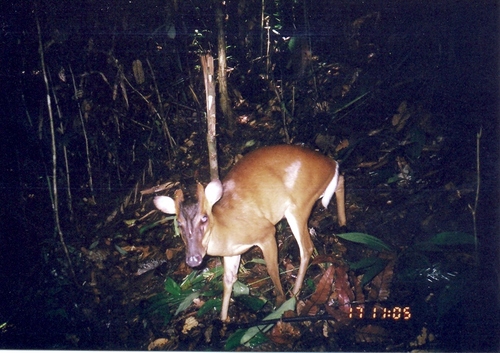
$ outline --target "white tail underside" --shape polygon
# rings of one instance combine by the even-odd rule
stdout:
[[[337,163],[335,175],[327,187],[322,197],[322,204],[326,209],[337,187],[339,175],[339,167],[338,163]]]

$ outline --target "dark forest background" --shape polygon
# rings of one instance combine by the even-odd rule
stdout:
[[[211,1],[195,0],[39,1],[3,1],[0,11],[0,241],[0,347],[56,349],[148,349],[211,350],[229,349],[290,350],[391,350],[430,349],[460,351],[496,351],[499,346],[499,136],[498,5],[496,1],[328,1],[260,0]],[[314,241],[320,255],[336,266],[335,274],[312,264],[302,298],[306,302],[328,278],[334,282],[323,303],[314,303],[312,313],[323,320],[279,324],[244,347],[234,343],[238,326],[222,326],[216,310],[198,311],[220,294],[220,276],[213,280],[185,266],[182,242],[170,224],[153,208],[151,188],[172,181],[184,186],[209,182],[205,96],[200,56],[211,52],[218,68],[221,35],[227,60],[227,101],[217,100],[217,132],[220,173],[224,176],[238,157],[261,146],[283,143],[302,143],[340,161],[346,179],[348,231],[376,236],[394,249],[389,254],[337,238],[331,216],[316,210],[310,221],[318,233]],[[411,306],[413,315],[409,322],[348,320],[337,308],[341,281],[345,291],[359,299]],[[230,312],[234,324],[258,321],[273,310],[270,304],[256,310],[246,299],[235,299]],[[245,284],[267,276],[258,251],[249,252],[239,280]],[[297,266],[297,249],[285,224],[278,225],[281,258]],[[269,280],[263,285],[250,285],[250,297],[274,302]],[[192,293],[202,293],[194,304],[177,311],[180,302]],[[207,259],[207,268],[216,272],[217,259]],[[283,275],[286,290],[294,281]],[[363,267],[361,259],[374,259]],[[177,186],[163,192],[171,195]]]

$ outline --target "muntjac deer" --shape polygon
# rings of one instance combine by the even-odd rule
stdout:
[[[182,190],[175,191],[175,200],[165,196],[157,196],[154,200],[155,206],[164,213],[176,214],[183,240],[186,245],[186,263],[193,268],[199,266],[206,254],[224,257],[223,296],[221,319],[226,322],[232,288],[237,276],[241,255],[252,247],[257,245],[262,251],[269,275],[274,283],[278,306],[286,300],[279,277],[277,244],[275,238],[275,224],[285,217],[298,243],[300,251],[300,266],[292,293],[297,296],[301,288],[313,249],[313,245],[307,226],[308,219],[315,202],[322,197],[322,203],[325,209],[336,192],[338,219],[340,226],[346,225],[344,197],[344,178],[339,174],[337,162],[314,151],[298,146],[280,145],[262,148],[248,154],[233,167],[222,183],[218,180],[210,182],[204,190],[202,184],[197,185],[197,204],[183,205],[184,198]]]

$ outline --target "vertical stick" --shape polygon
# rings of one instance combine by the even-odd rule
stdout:
[[[82,132],[84,137],[86,154],[86,164],[89,180],[89,186],[91,193],[91,200],[92,204],[95,204],[95,196],[93,184],[92,164],[91,163],[89,142],[86,130],[85,124],[85,120],[82,113],[82,109],[80,105],[78,98],[77,103],[78,107],[79,115],[82,127]],[[71,73],[73,86],[75,97],[78,97],[78,91],[75,79],[71,66],[69,66],[70,72]]]
[[[234,115],[232,111],[231,104],[228,93],[227,84],[227,73],[226,50],[226,45],[224,25],[224,13],[222,9],[223,4],[217,4],[216,20],[218,31],[218,82],[220,105],[228,130],[232,132],[234,129]]]
[[[52,206],[54,214],[54,219],[56,231],[58,235],[67,260],[69,269],[76,284],[78,284],[67,246],[66,246],[60,223],[58,203],[57,165],[57,149],[55,135],[55,129],[51,98],[47,71],[45,63],[43,43],[42,42],[41,28],[36,12],[36,22],[38,34],[39,52],[44,81],[47,97],[47,106],[50,125],[53,169],[52,172],[52,185],[49,184],[52,189],[53,196],[52,201]]]
[[[200,57],[203,70],[206,93],[206,99],[207,121],[208,128],[207,135],[207,139],[209,158],[211,180],[219,180],[217,159],[216,138],[216,116],[215,95],[214,72],[214,62],[211,54],[206,54]]]
[[[478,263],[479,259],[478,247],[477,230],[477,212],[481,182],[480,155],[480,140],[482,136],[482,126],[481,126],[476,136],[476,169],[477,177],[476,192],[475,197],[474,206],[468,205],[472,215],[473,221],[473,226],[475,246],[475,251],[476,263]]]

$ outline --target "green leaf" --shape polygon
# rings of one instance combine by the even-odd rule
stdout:
[[[439,320],[454,308],[457,308],[458,305],[474,295],[473,291],[471,291],[471,286],[473,282],[471,278],[467,278],[474,272],[467,272],[462,274],[461,274],[454,279],[439,293],[437,303],[437,308],[438,320]]]
[[[241,339],[245,333],[247,329],[238,329],[229,337],[225,345],[225,350],[232,351],[233,351],[239,346],[240,346]]]
[[[212,280],[219,277],[223,275],[224,270],[223,266],[217,266],[213,268],[202,272],[203,277],[207,279]]]
[[[171,320],[172,316],[171,309],[168,299],[164,298],[167,294],[163,292],[156,296],[150,299],[151,304],[148,308],[147,311],[151,313],[156,314],[164,318],[164,322],[167,323]]]
[[[170,311],[168,311],[163,314],[165,315],[162,315],[164,319],[163,324],[166,325],[170,322],[173,317],[173,316]]]
[[[263,319],[263,321],[277,319],[281,318],[284,312],[290,310],[295,310],[296,298],[292,297],[284,303],[275,311],[270,314]],[[273,324],[255,326],[248,329],[241,339],[240,343],[246,345],[248,344],[251,339],[259,333],[264,333],[271,329],[275,325]]]
[[[387,261],[376,257],[370,257],[361,260],[357,262],[349,264],[350,269],[355,270],[365,270],[361,283],[361,287],[368,283],[377,275],[384,269],[387,264]]]
[[[200,296],[200,292],[199,291],[195,291],[186,297],[181,303],[177,309],[174,315],[174,316],[181,312],[182,312],[188,308],[192,303],[194,299],[198,298]]]
[[[259,258],[255,258],[249,261],[246,262],[248,263],[254,263],[266,265],[266,263],[264,259]]]
[[[153,228],[157,227],[158,225],[165,224],[167,221],[174,220],[174,224],[175,223],[176,217],[175,215],[171,216],[167,216],[155,222],[141,226],[139,229],[139,234],[141,234],[141,235]],[[131,220],[127,222],[133,221],[137,221],[135,220]],[[128,224],[127,224],[127,225],[131,226]],[[177,234],[176,234],[177,236],[179,235]]]
[[[398,182],[403,179],[400,176],[396,175],[391,177],[387,180],[387,184],[392,184]]]
[[[368,268],[364,274],[362,279],[361,284],[362,287],[371,281],[376,276],[385,269],[385,268],[388,262],[381,259],[376,259],[379,261],[375,261],[373,265],[369,268]]]
[[[123,250],[122,248],[115,244],[114,246],[117,251],[122,255],[126,255],[128,254],[127,251]]]
[[[451,245],[470,244],[474,244],[475,240],[473,236],[469,234],[462,232],[443,232],[436,235],[432,238],[431,237],[430,242],[439,245]]]
[[[200,293],[200,296],[207,297],[220,297],[222,294],[223,290],[221,287],[220,289],[210,290],[212,289],[204,290]]]
[[[196,315],[198,316],[202,316],[207,313],[211,311],[215,311],[220,312],[222,305],[222,300],[219,298],[215,299],[211,299],[205,302],[205,303],[198,311]]]
[[[349,268],[353,270],[367,269],[368,268],[372,267],[379,259],[375,257],[369,257],[353,263],[349,263]]]
[[[166,278],[164,287],[167,292],[173,295],[178,296],[181,294],[181,288],[172,278],[168,277]]]
[[[155,224],[149,224],[145,225],[141,227],[140,227],[138,231],[140,235],[142,235],[148,231],[149,230],[153,228],[154,228]]]
[[[178,221],[176,216],[172,216],[174,217],[174,235],[175,237],[179,237],[180,235],[180,233]]]
[[[443,248],[441,248],[436,244],[429,241],[425,241],[423,242],[419,242],[413,245],[412,248],[416,251],[420,251],[420,252],[424,251],[441,252],[443,251]]]
[[[268,337],[261,332],[258,332],[255,336],[250,339],[246,344],[247,347],[254,348],[268,341],[269,340]]]
[[[244,146],[245,148],[250,147],[256,144],[256,141],[254,140],[250,140],[246,142]]]
[[[166,27],[167,29],[167,35],[169,39],[175,39],[176,35],[176,31],[175,26],[173,23],[168,23]]]
[[[410,144],[406,145],[405,150],[408,157],[414,160],[419,158],[425,144],[426,140],[425,132],[421,128],[415,127],[410,132]]]
[[[46,311],[46,315],[53,320],[61,320],[61,318],[63,318],[68,319],[68,315],[65,309],[60,308],[58,309]]]
[[[236,298],[238,296],[247,295],[248,296],[250,292],[249,287],[238,280],[234,283],[233,288],[233,294]]]
[[[358,243],[363,244],[375,250],[380,251],[392,251],[391,247],[381,240],[373,236],[363,233],[354,232],[350,233],[338,234],[337,236],[343,239],[354,242]]]
[[[262,307],[268,302],[265,300],[263,300],[257,297],[256,297],[248,295],[244,296],[237,297],[237,301],[255,312],[256,312],[262,309]]]
[[[195,288],[197,289],[201,286],[196,286],[206,281],[206,279],[202,272],[198,271],[192,271],[191,273],[186,276],[180,285],[181,289],[184,290],[188,290],[192,288]]]
[[[157,313],[163,316],[164,316],[171,313],[170,312],[171,310],[169,304],[164,301],[159,301],[152,304],[151,305],[147,310],[153,313]]]
[[[307,278],[305,281],[305,284],[307,288],[313,292],[316,290],[316,286],[314,282],[311,278]]]

